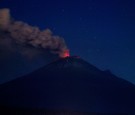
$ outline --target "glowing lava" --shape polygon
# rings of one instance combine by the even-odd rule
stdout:
[[[70,56],[70,53],[68,49],[66,50],[64,50],[60,55],[61,58],[65,58]]]

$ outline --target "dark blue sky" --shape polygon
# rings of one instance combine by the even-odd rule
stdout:
[[[78,55],[92,64],[98,67],[103,70],[109,69],[115,74],[134,83],[135,83],[135,32],[134,34],[135,26],[135,0],[77,0],[79,1],[73,0],[47,0],[0,0],[0,8],[10,8],[11,13],[15,20],[20,20],[29,23],[30,25],[37,26],[41,29],[50,28],[54,34],[64,37],[65,40],[69,48],[72,55]]]

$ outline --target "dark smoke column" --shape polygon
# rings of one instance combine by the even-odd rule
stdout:
[[[58,36],[53,35],[52,31],[50,29],[46,29],[42,31],[37,27],[35,27],[28,25],[28,24],[21,21],[12,21],[10,15],[10,10],[6,8],[0,10],[0,29],[1,31],[5,31],[9,32],[11,38],[17,45],[24,46],[24,47],[28,45],[29,45],[36,48],[41,49],[39,48],[47,50],[52,53],[54,54],[58,54],[61,57],[63,57],[64,53],[68,51],[68,49],[65,43],[64,39]],[[4,39],[0,37],[0,40]]]

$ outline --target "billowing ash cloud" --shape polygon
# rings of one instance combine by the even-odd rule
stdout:
[[[22,54],[28,54],[33,50],[27,50],[31,48],[27,48],[29,47],[33,47],[39,49],[43,49],[47,50],[52,53],[57,54],[60,56],[63,55],[64,51],[67,50],[67,47],[65,43],[64,39],[58,36],[54,36],[51,30],[50,29],[46,29],[42,31],[37,27],[30,26],[30,25],[21,21],[15,21],[11,20],[10,14],[10,10],[5,8],[0,10],[0,43],[1,41],[0,45],[5,44],[9,49],[13,49],[11,47],[12,45],[10,44],[16,44],[22,48],[19,48],[24,50],[20,50],[24,53]],[[5,33],[9,36],[7,37],[2,37],[3,34],[1,34],[3,32]]]

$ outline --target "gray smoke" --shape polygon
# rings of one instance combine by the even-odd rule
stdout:
[[[8,48],[9,49],[14,49],[10,47],[14,45],[11,44],[17,44],[21,50],[20,51],[25,55],[26,53],[26,55],[31,53],[35,51],[30,49],[33,47],[39,49],[47,50],[52,53],[54,54],[58,54],[59,56],[63,55],[64,51],[67,50],[67,47],[65,43],[64,39],[58,36],[53,35],[52,31],[50,29],[46,29],[42,31],[37,27],[30,26],[30,25],[21,21],[15,21],[11,20],[10,11],[9,9],[1,9],[0,12],[0,31],[5,33],[6,32],[8,36],[9,37],[2,37],[3,34],[0,34],[0,45],[5,44]]]

